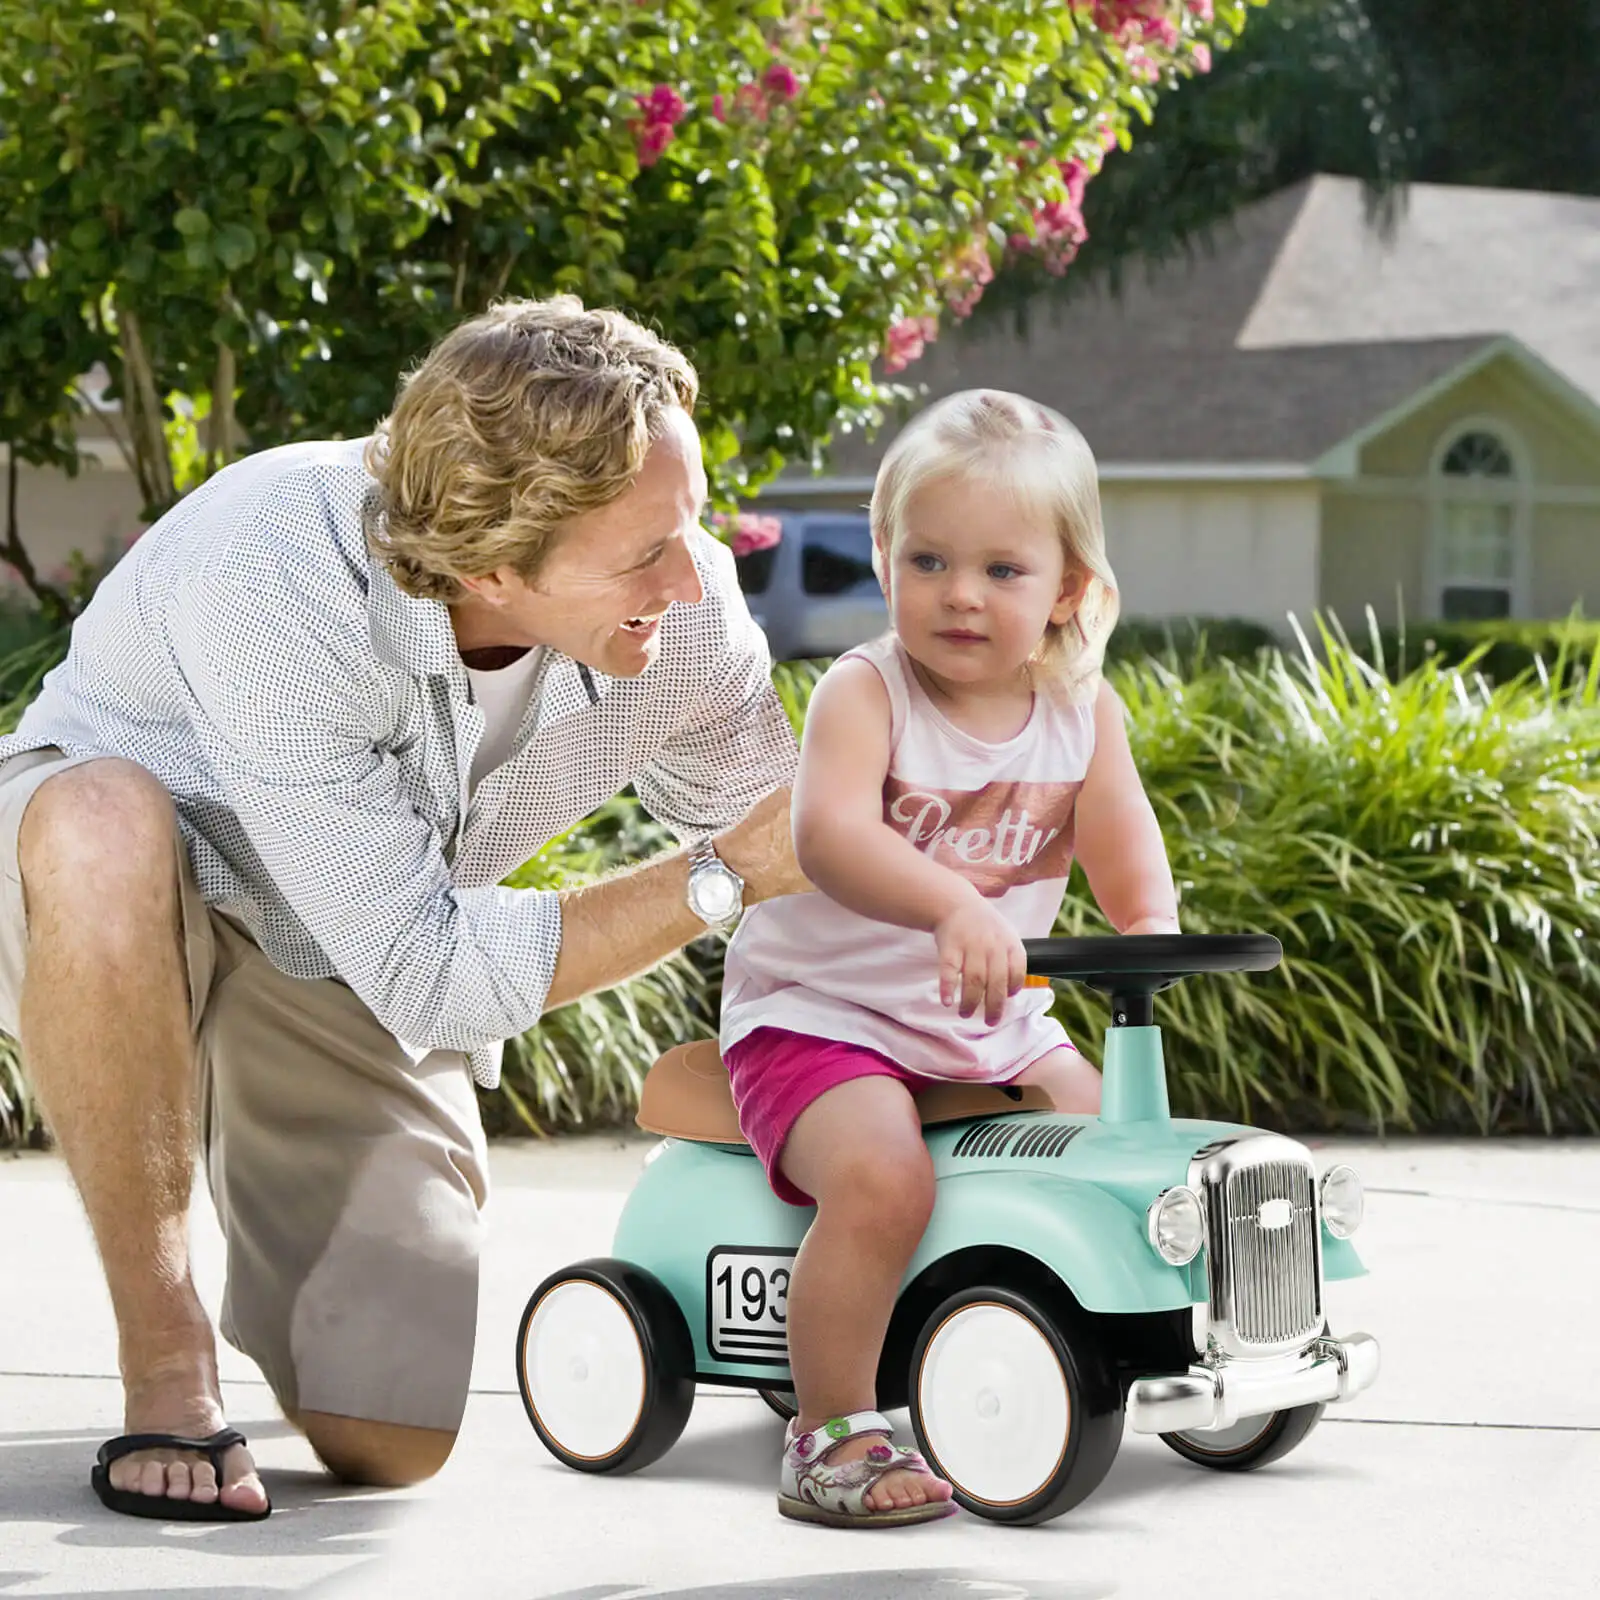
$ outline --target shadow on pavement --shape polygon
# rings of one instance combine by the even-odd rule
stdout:
[[[992,1578],[964,1569],[874,1571],[822,1573],[668,1589],[619,1585],[598,1585],[546,1594],[541,1600],[669,1600],[1105,1600],[1119,1591],[1115,1581],[1083,1580]]]
[[[77,1548],[143,1551],[152,1549],[203,1550],[204,1554],[279,1559],[303,1556],[354,1558],[378,1555],[387,1544],[386,1533],[407,1510],[408,1502],[387,1491],[341,1487],[325,1474],[312,1471],[263,1469],[263,1479],[274,1504],[273,1516],[260,1523],[170,1523],[115,1514],[101,1505],[87,1481],[99,1442],[77,1429],[53,1433],[0,1433],[7,1480],[0,1506],[0,1546],[8,1524],[31,1523],[57,1526],[57,1544]],[[280,1417],[237,1423],[252,1441],[282,1436],[292,1431]],[[283,1595],[282,1584],[270,1589],[216,1589],[209,1592],[234,1600]],[[0,1572],[0,1591],[48,1575]],[[137,1600],[137,1590],[117,1590],[119,1600]]]

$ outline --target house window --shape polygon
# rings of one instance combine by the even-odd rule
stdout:
[[[1524,486],[1511,450],[1503,438],[1491,428],[1474,426],[1456,434],[1438,459],[1436,525],[1439,613],[1444,620],[1485,620],[1514,615]]]

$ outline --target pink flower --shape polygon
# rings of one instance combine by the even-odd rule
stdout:
[[[1143,36],[1146,42],[1154,41],[1166,49],[1171,50],[1176,49],[1181,39],[1181,32],[1177,24],[1170,17],[1163,17],[1146,20],[1143,24]]]
[[[735,104],[737,109],[762,122],[767,121],[770,113],[768,96],[758,83],[745,83],[739,87],[735,94]]]
[[[714,118],[720,122],[727,121],[723,94],[719,93],[713,96],[711,111]]]
[[[1075,246],[1087,239],[1087,230],[1080,210],[1071,200],[1047,202],[1034,212],[1036,238],[1045,243],[1070,243]]]
[[[664,122],[655,122],[642,125],[634,124],[639,163],[643,167],[652,167],[675,137],[671,124]]]
[[[1129,46],[1124,54],[1128,68],[1135,78],[1145,82],[1154,82],[1160,77],[1160,66],[1140,45],[1134,44]]]
[[[959,319],[969,316],[994,276],[987,239],[981,234],[972,238],[950,262],[944,284],[946,302],[953,314]]]
[[[1057,162],[1058,170],[1067,189],[1069,198],[1075,206],[1081,207],[1090,173],[1084,163],[1076,159]]]
[[[762,87],[770,93],[786,100],[793,100],[799,94],[799,81],[792,68],[785,63],[774,61],[765,70],[760,80]]]
[[[660,84],[648,94],[635,95],[635,101],[643,113],[643,119],[633,121],[629,126],[635,137],[641,167],[653,166],[674,137],[673,126],[686,115],[686,106],[682,97],[668,85]]]
[[[1191,55],[1191,59],[1197,71],[1203,74],[1212,71],[1213,61],[1211,49],[1206,43],[1201,42],[1194,46]]]
[[[648,95],[636,95],[635,100],[643,112],[647,123],[664,123],[670,126],[681,120],[687,112],[685,102],[677,92],[666,84],[660,84]]]
[[[782,522],[777,516],[742,513],[735,520],[735,531],[730,543],[733,554],[737,557],[743,557],[756,551],[778,545],[782,536]]]
[[[935,340],[937,332],[937,321],[932,317],[902,319],[890,327],[886,335],[884,369],[887,375],[897,373],[921,357],[927,344]]]
[[[1209,23],[1214,19],[1214,7],[1213,0],[1186,0],[1186,5],[1188,12],[1202,22]]]

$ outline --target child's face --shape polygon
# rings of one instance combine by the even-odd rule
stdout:
[[[895,630],[909,653],[932,672],[955,684],[979,685],[1013,679],[1040,643],[1050,622],[1065,625],[1073,616],[1084,587],[1084,574],[1067,570],[1060,539],[1048,522],[1027,518],[994,488],[957,478],[928,483],[909,500],[903,532],[889,564],[888,602]]]

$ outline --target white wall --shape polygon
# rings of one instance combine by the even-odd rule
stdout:
[[[139,515],[140,501],[134,476],[123,468],[89,460],[75,479],[57,471],[20,466],[18,477],[18,527],[22,542],[40,576],[46,578],[65,563],[74,549],[80,550],[92,561],[97,563],[111,545],[119,552],[143,525]],[[4,493],[6,463],[5,450],[0,446],[0,496]],[[0,499],[0,538],[4,533],[4,504]],[[9,569],[0,567],[0,585],[10,578]]]
[[[1313,482],[1212,483],[1202,482],[1143,483],[1110,481],[1101,483],[1108,556],[1121,588],[1123,615],[1131,617],[1211,616],[1248,618],[1283,632],[1290,611],[1306,619],[1319,602],[1319,485]]]

